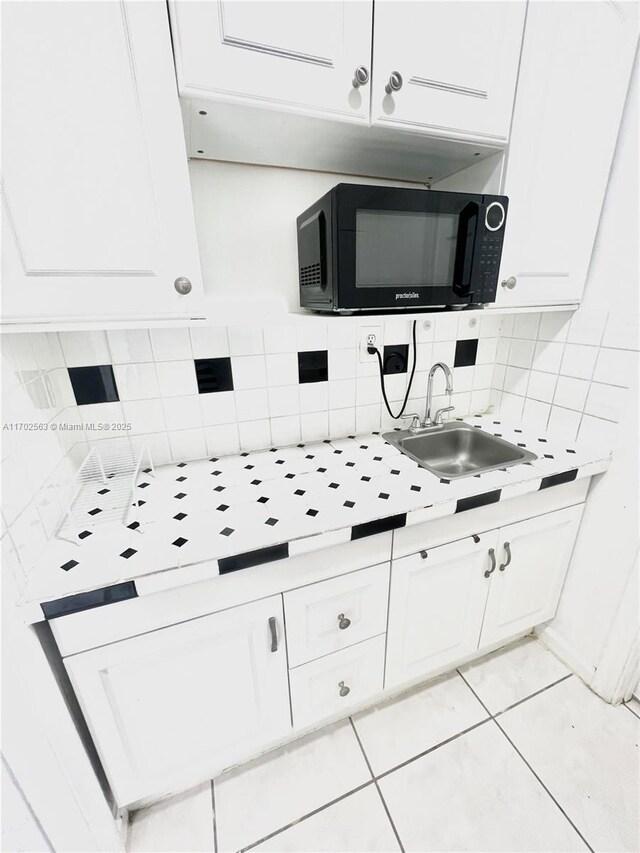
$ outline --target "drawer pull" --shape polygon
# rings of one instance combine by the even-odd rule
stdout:
[[[510,544],[508,541],[504,543],[504,548],[506,556],[506,562],[502,563],[499,567],[499,571],[503,571],[510,565],[512,557],[510,546]]]
[[[342,613],[338,615],[338,619],[339,629],[343,630],[347,629],[351,624],[351,620]]]
[[[491,562],[491,569],[485,570],[484,575],[485,578],[489,578],[491,574],[495,571],[496,565],[495,550],[492,548],[488,549],[488,554],[490,558]]]
[[[268,621],[269,626],[271,634],[271,652],[277,652],[278,648],[278,642],[276,625],[276,621],[275,617],[270,617]]]
[[[420,551],[420,553],[421,559],[426,559],[428,556],[428,552],[425,550]]]
[[[340,681],[338,685],[339,689],[339,694],[341,697],[345,697],[350,693],[350,689],[349,687],[345,685],[344,681]]]
[[[478,544],[481,540],[480,541],[480,536],[477,534],[473,534],[472,536],[474,543]]]

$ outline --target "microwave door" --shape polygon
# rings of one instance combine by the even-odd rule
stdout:
[[[472,295],[471,287],[474,246],[477,229],[479,206],[474,202],[470,202],[460,211],[458,223],[453,272],[453,291],[457,296],[467,297]]]

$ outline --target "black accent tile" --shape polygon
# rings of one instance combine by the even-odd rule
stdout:
[[[350,462],[345,463],[345,466],[348,467],[355,467],[355,462],[350,461]]]
[[[199,393],[213,393],[234,390],[232,373],[231,360],[228,356],[223,358],[201,359],[194,360],[195,370]]]
[[[499,502],[501,494],[501,490],[500,489],[470,497],[457,500],[455,513],[458,513],[494,503]]]
[[[59,567],[66,571],[68,571],[75,567],[75,566],[79,565],[78,561],[74,560],[70,560]]]
[[[385,500],[388,500],[389,496],[389,494],[388,493],[380,492],[378,496],[378,498]]]
[[[322,473],[324,473],[328,470],[324,467],[319,467],[317,470],[317,472]]]
[[[317,516],[319,511],[315,509],[311,508],[307,510],[306,515],[312,516],[313,517]]]
[[[189,541],[185,538],[183,537],[179,537],[171,543],[177,547],[181,547]]]
[[[98,514],[103,511],[101,509],[97,507],[93,509],[89,511],[88,510],[88,514],[93,516]]]
[[[175,499],[183,499],[185,496],[186,498],[186,493],[185,493],[180,492],[175,495],[174,496]]]
[[[566,452],[570,454],[574,454],[577,452],[573,449],[566,449]]]
[[[478,344],[478,339],[464,339],[456,341],[456,346],[454,362],[454,367],[472,366],[476,364],[476,360]]]
[[[221,471],[216,469],[217,470],[212,471],[211,474],[213,476],[219,476],[223,473]]]
[[[544,458],[550,459],[554,459],[554,456],[551,454],[544,454]]]
[[[391,469],[390,473],[393,475],[399,475],[400,473],[401,472],[397,469]]]
[[[263,481],[259,479],[255,479],[251,481],[250,484],[256,486],[261,484],[262,482]]]
[[[574,481],[577,477],[578,469],[573,469],[568,471],[549,476],[543,477],[539,488],[541,490],[554,486]]]
[[[403,373],[407,373],[408,355],[408,344],[399,344],[397,345],[385,345],[383,349],[383,373],[387,375]]]
[[[137,487],[143,489],[148,487],[150,485],[148,482],[144,482],[140,484]],[[187,478],[182,478],[185,479]]]
[[[278,523],[278,519],[271,517],[265,521],[265,524],[270,526],[274,526]]]
[[[226,487],[221,485],[217,485],[219,486],[214,487],[213,491],[219,492],[224,491]]]
[[[110,492],[110,489],[105,488],[98,491],[97,494],[102,495],[106,494]]]
[[[520,434],[522,433],[522,430],[517,428],[513,430],[515,431],[513,432]]]
[[[438,481],[442,484],[450,484],[451,481],[450,480],[445,478],[442,478]]]
[[[177,463],[176,467],[181,468],[186,467],[187,463],[183,462],[179,463]],[[150,469],[146,469],[145,473],[146,471],[147,473],[151,470]],[[216,459],[212,459],[209,461],[217,461]]]
[[[421,491],[421,487],[417,485],[412,485],[410,488],[410,490],[414,491],[419,492]]]
[[[375,456],[373,457],[374,461],[382,461],[382,457],[378,456]]]
[[[275,461],[275,464],[281,465],[285,463],[285,460],[281,459],[279,459]]]
[[[355,502],[350,500],[348,500],[343,503],[343,506],[350,508],[352,508],[355,506]]]
[[[344,452],[340,449],[334,449],[333,453],[336,455],[340,455]]]
[[[92,535],[92,531],[84,530],[78,534],[78,538],[82,540]],[[139,526],[139,522],[134,522],[135,524]],[[129,528],[132,525],[128,525]]]
[[[47,620],[74,613],[137,597],[137,592],[134,580],[91,591],[69,596],[40,604],[44,616]]]
[[[298,489],[294,491],[294,493],[295,495],[300,496],[304,495],[306,492],[306,490]]]
[[[142,500],[139,500],[133,504],[136,505],[139,507],[144,506],[146,503],[146,501]]]
[[[176,520],[180,521],[187,517],[186,513],[181,512],[172,517]]]
[[[236,556],[224,558],[218,561],[220,575],[285,558],[289,557],[289,546],[287,542],[283,544],[277,545],[241,554]]]
[[[228,527],[224,527],[220,532],[220,534],[228,537],[234,533],[234,529]]]
[[[328,354],[327,350],[317,350],[319,351],[298,352],[298,367],[299,383],[302,384],[325,381],[328,381]]]
[[[119,555],[125,559],[128,559],[138,552],[137,551],[136,549],[128,548]]]
[[[315,455],[311,454],[307,454],[305,457],[305,459],[314,459],[315,457]]]
[[[179,482],[183,482],[188,478],[185,476],[181,476],[175,479],[177,480],[175,481]]]
[[[339,484],[334,482],[331,482],[328,487],[335,490],[339,488]]]
[[[257,499],[257,502],[261,503],[265,503],[269,501],[269,498],[265,496],[262,496]]]
[[[293,479],[295,476],[295,474],[291,473],[287,473],[285,476],[286,479]]]
[[[247,464],[247,465],[243,467],[247,470],[252,470],[255,466],[251,464]]]
[[[120,401],[112,366],[109,364],[97,366],[75,367],[68,368],[68,372],[77,404],[82,405]]]
[[[229,506],[223,503],[224,504],[220,504],[216,509],[218,511],[224,512],[225,511],[229,508]]]
[[[369,482],[371,481],[371,477],[364,475],[360,478],[360,480],[365,482]]]
[[[406,526],[406,513],[401,514],[352,526],[351,541],[379,533],[397,529]]]

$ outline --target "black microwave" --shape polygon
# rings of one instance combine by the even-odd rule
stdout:
[[[300,305],[309,309],[346,313],[395,309],[419,310],[439,306],[463,307],[470,304],[491,303],[495,298],[508,206],[508,197],[381,186],[356,185],[343,183],[336,186],[297,218]]]

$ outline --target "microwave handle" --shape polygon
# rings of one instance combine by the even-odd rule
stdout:
[[[470,202],[460,211],[454,261],[454,276],[453,291],[460,296],[471,296],[472,261],[476,237],[479,212],[478,203]]]

